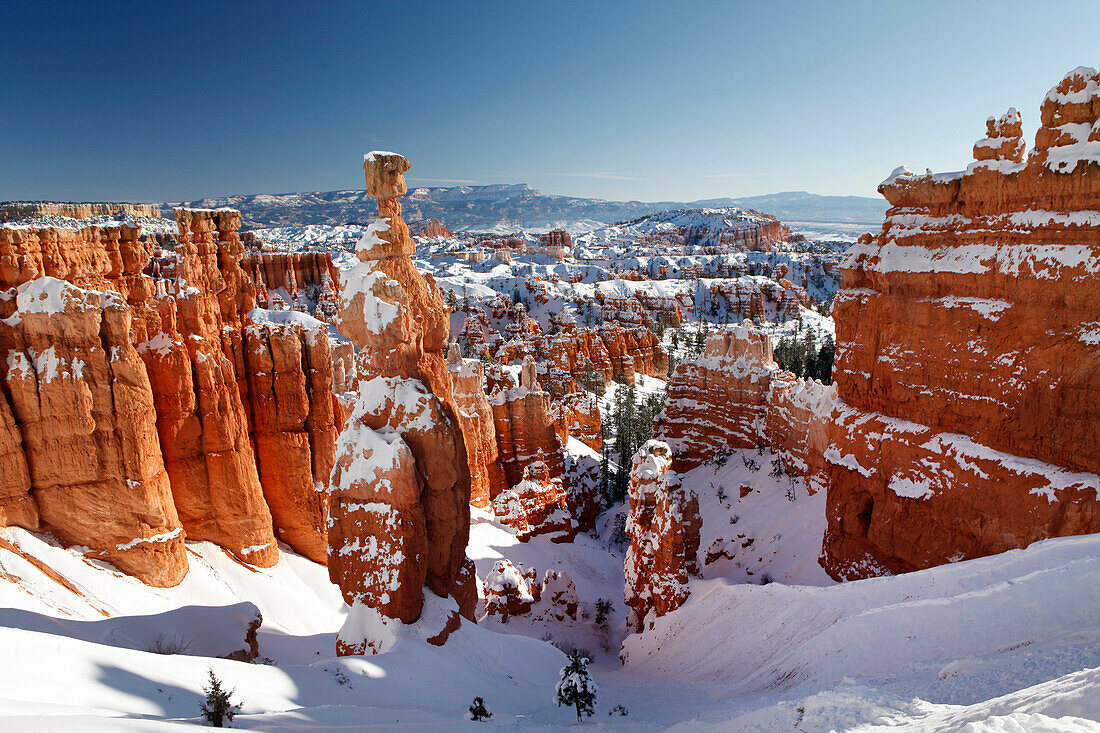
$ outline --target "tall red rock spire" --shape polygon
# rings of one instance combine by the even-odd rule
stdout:
[[[471,582],[465,551],[469,533],[470,472],[465,442],[456,412],[444,353],[449,333],[448,312],[431,276],[423,277],[410,261],[415,246],[400,212],[409,162],[398,154],[374,152],[364,157],[367,194],[377,198],[381,219],[370,227],[356,248],[360,264],[345,274],[339,311],[340,329],[360,347],[356,364],[360,382],[358,399],[338,443],[330,503],[329,574],[353,609],[337,643],[339,654],[378,652],[383,643],[376,632],[380,626],[365,619],[418,621],[425,603],[424,585],[439,599],[453,598],[455,602],[435,640],[441,643],[458,623],[458,611],[472,619]]]

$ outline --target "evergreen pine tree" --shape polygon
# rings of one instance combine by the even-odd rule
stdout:
[[[478,696],[473,699],[472,703],[468,708],[471,720],[476,721],[484,721],[491,718],[492,714],[487,708],[482,697]]]
[[[579,651],[575,650],[569,654],[570,663],[561,669],[561,680],[556,684],[555,699],[558,706],[566,705],[575,707],[577,715],[578,722],[582,721],[582,715],[592,716],[594,712],[596,701],[597,686],[594,680],[590,677],[587,666],[589,660],[581,655]]]
[[[212,669],[209,669],[209,685],[202,688],[207,698],[200,706],[203,717],[215,727],[225,727],[225,723],[231,722],[233,718],[240,710],[240,705],[231,703],[231,696],[236,690],[226,691],[222,689],[221,682],[215,675]]]

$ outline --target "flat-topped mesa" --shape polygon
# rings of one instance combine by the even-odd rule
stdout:
[[[1083,66],[1071,72],[1044,98],[1035,146],[1024,162],[1018,152],[1019,121],[1013,110],[987,127],[987,138],[974,147],[978,161],[961,173],[913,175],[900,168],[878,188],[892,205],[878,237],[864,235],[843,260],[844,287],[836,298],[837,350],[834,377],[842,404],[829,430],[828,529],[822,562],[834,577],[860,577],[882,571],[905,571],[1019,548],[1046,537],[1100,531],[1097,493],[1100,489],[1100,329],[1100,123],[1100,74]]]
[[[114,202],[92,202],[70,203],[40,201],[0,202],[0,222],[30,217],[37,217],[54,215],[77,219],[88,218],[104,215],[123,214],[138,217],[158,218],[161,216],[159,206],[152,204],[141,204]]]
[[[367,193],[377,198],[381,219],[370,226],[356,249],[360,264],[344,273],[338,316],[342,331],[360,347],[356,362],[360,385],[355,407],[338,441],[330,496],[329,571],[352,610],[337,640],[338,655],[382,652],[386,643],[375,634],[389,620],[416,623],[425,604],[424,586],[449,605],[445,623],[431,641],[442,644],[459,622],[459,612],[473,619],[469,584],[474,581],[465,553],[469,532],[471,477],[467,448],[452,392],[451,376],[443,356],[449,333],[449,315],[432,277],[421,276],[410,259],[414,246],[402,216],[399,198],[407,190],[403,175],[410,165],[402,155],[376,152],[364,157]]]

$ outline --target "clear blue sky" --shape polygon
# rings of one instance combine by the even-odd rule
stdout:
[[[456,2],[176,3],[6,2],[0,5],[0,199],[175,200],[227,194],[361,188],[361,153],[377,148],[404,152],[412,162],[412,185],[526,182],[545,192],[618,199],[681,200],[803,189],[819,193],[875,195],[874,186],[900,163],[915,169],[954,170],[966,166],[988,116],[1018,106],[1031,138],[1044,92],[1075,66],[1100,64],[1100,3],[812,2]]]

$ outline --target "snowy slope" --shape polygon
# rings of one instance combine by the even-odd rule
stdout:
[[[736,453],[724,466],[701,466],[684,478],[701,494],[705,544],[736,513],[736,529],[756,538],[751,553],[727,566],[707,566],[684,607],[656,621],[653,631],[626,639],[626,667],[601,652],[592,669],[600,688],[596,717],[587,724],[598,730],[962,730],[1100,730],[1100,559],[1100,535],[1050,540],[1023,550],[900,576],[835,585],[803,560],[820,545],[820,497],[786,496],[791,483],[745,467]],[[20,550],[0,549],[0,609],[0,639],[7,663],[0,665],[0,730],[166,730],[195,723],[207,669],[213,669],[245,706],[234,727],[270,730],[559,730],[574,724],[571,712],[554,706],[550,695],[565,657],[548,643],[521,634],[552,632],[563,645],[584,641],[567,630],[498,624],[465,625],[440,649],[426,644],[416,626],[403,633],[392,652],[374,657],[335,659],[334,637],[346,610],[322,567],[287,552],[271,570],[247,568],[206,542],[188,544],[192,573],[177,589],[153,589],[24,530],[7,528],[0,535]],[[135,614],[159,614],[165,631],[196,634],[196,619],[179,621],[189,605],[223,608],[227,625],[241,600],[256,604],[263,614],[259,665],[200,656],[157,655],[85,633],[70,633],[75,621],[104,621],[124,627]],[[482,517],[474,525],[469,551],[480,573],[499,555],[541,568],[565,569],[573,576],[583,603],[622,589],[621,559],[600,540],[584,537],[572,545],[556,545],[540,538],[522,544],[506,529]],[[465,709],[474,695],[483,696],[495,716],[489,725],[464,722]],[[720,500],[710,483],[749,483],[745,498]],[[27,558],[48,563],[76,592],[42,573]],[[607,715],[614,704],[628,708],[629,716]],[[764,571],[774,574],[775,582],[759,585]]]

